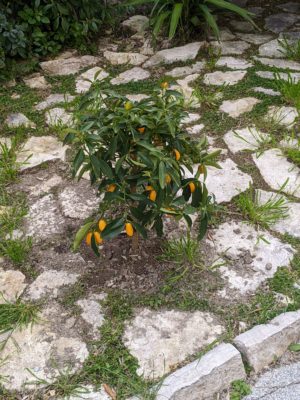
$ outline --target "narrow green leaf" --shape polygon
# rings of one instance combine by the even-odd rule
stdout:
[[[161,188],[164,189],[166,184],[165,179],[166,173],[165,169],[165,165],[163,161],[160,161],[159,166],[159,183]]]
[[[173,39],[176,33],[181,15],[182,15],[183,3],[176,3],[173,8],[170,25],[169,36],[169,40]]]
[[[76,251],[87,234],[94,222],[88,222],[80,228],[76,234],[73,244],[73,250]]]

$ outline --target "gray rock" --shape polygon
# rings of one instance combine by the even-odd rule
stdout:
[[[34,380],[30,370],[39,378],[51,381],[55,379],[62,371],[68,367],[70,368],[69,373],[74,372],[80,368],[89,354],[86,345],[77,334],[76,330],[70,328],[71,323],[74,325],[75,320],[71,321],[67,313],[62,307],[55,303],[51,303],[46,306],[40,315],[39,322],[22,329],[14,331],[0,354],[7,361],[0,364],[0,374],[6,377],[5,382],[3,380],[3,386],[8,390],[16,390],[21,391],[25,384]]]
[[[111,80],[111,84],[114,85],[126,84],[126,83],[139,81],[148,79],[151,75],[150,72],[144,69],[139,67],[135,67],[120,74],[115,78]]]
[[[121,24],[124,28],[128,29],[133,33],[142,33],[146,31],[149,27],[149,18],[143,15],[135,15],[133,16],[132,16],[128,19],[122,22]]]
[[[149,96],[145,94],[128,94],[127,93],[126,98],[129,100],[133,102],[139,102],[145,99],[149,98]]]
[[[259,55],[263,57],[269,57],[284,58],[284,53],[283,49],[278,40],[279,39],[275,39],[263,44],[259,47]]]
[[[295,83],[298,83],[300,80],[300,73],[294,72],[294,73],[292,72],[288,73],[280,72],[276,74],[278,74],[280,78],[286,81],[287,81],[291,78]],[[274,72],[268,71],[256,71],[256,75],[262,78],[267,79],[273,80],[275,79]]]
[[[252,32],[256,29],[255,28],[251,23],[247,21],[235,20],[231,20],[230,23],[231,27],[235,30],[233,31],[238,31],[247,33]]]
[[[231,57],[227,56],[229,57],[220,57],[216,64],[217,67],[226,67],[230,69],[238,70],[242,70],[250,68],[254,65],[253,64],[244,59],[235,57]]]
[[[218,292],[220,296],[231,300],[236,299],[242,300],[246,294],[254,293],[261,284],[273,276],[280,267],[284,266],[288,266],[294,255],[294,251],[291,246],[282,242],[268,232],[263,230],[257,230],[253,227],[242,222],[237,222],[233,221],[223,223],[213,232],[211,245],[216,253],[223,259],[225,264],[218,269],[225,282],[224,288]],[[260,240],[262,236],[266,241]]]
[[[205,62],[200,61],[190,66],[181,67],[177,67],[171,70],[166,72],[166,75],[174,77],[178,77],[185,76],[201,72],[205,67]]]
[[[221,42],[226,41],[235,40],[236,38],[235,34],[234,34],[227,28],[223,28],[225,29],[220,29],[219,35],[219,39]],[[211,34],[210,36],[209,34],[209,40],[215,40],[215,36]]]
[[[30,191],[29,195],[35,197],[35,196],[39,196],[50,193],[52,190],[62,184],[63,180],[59,175],[54,174],[52,177],[44,181],[40,181],[39,183],[35,185],[29,186],[29,191]]]
[[[281,9],[286,12],[295,13],[300,13],[300,4],[297,2],[286,2],[288,3],[280,4],[277,7]]]
[[[28,286],[25,297],[27,299],[36,301],[42,299],[42,298],[53,299],[57,298],[59,294],[59,289],[63,287],[75,284],[80,275],[71,273],[64,271],[49,270],[44,272],[43,272],[37,277],[33,283]]]
[[[185,101],[185,103],[186,107],[191,108],[199,108],[200,104],[198,99],[196,95],[195,97],[194,90],[194,88],[190,87],[191,82],[192,83],[199,78],[200,74],[193,74],[187,76],[183,79],[177,80],[177,85],[175,85],[171,86],[171,89],[177,90],[183,94]]]
[[[44,162],[52,160],[60,160],[65,161],[66,157],[67,146],[63,146],[61,142],[58,141],[56,137],[50,136],[42,136],[36,137],[32,136],[26,141],[24,145],[21,149],[17,156],[17,161],[20,165],[20,169],[23,170],[37,166]]]
[[[262,34],[258,34],[240,33],[236,33],[237,37],[244,41],[255,45],[260,45],[265,43],[271,41],[273,37],[272,35]]]
[[[24,220],[26,231],[27,236],[32,236],[36,242],[46,239],[51,238],[56,235],[61,234],[65,231],[65,220],[61,214],[57,203],[54,198],[53,194],[50,194],[43,197],[30,206],[28,215],[26,216]]]
[[[216,393],[224,389],[229,387],[231,382],[237,380],[244,379],[246,375],[241,357],[238,351],[231,344],[221,344],[208,352],[201,358],[176,371],[164,380],[157,394],[156,400],[205,400],[212,397]]]
[[[259,372],[266,366],[281,356],[286,351],[290,344],[297,342],[300,338],[300,311],[283,313],[266,324],[256,326],[248,331],[241,334],[234,339],[234,343],[243,356],[255,372]]]
[[[0,304],[7,302],[5,301],[14,302],[22,293],[27,285],[25,282],[26,278],[24,274],[19,271],[9,270],[4,270],[0,267],[0,294],[1,292],[0,300]]]
[[[278,13],[270,16],[265,19],[265,28],[275,33],[279,33],[284,31],[292,26],[297,22],[300,20],[300,16],[295,14],[282,13]]]
[[[106,298],[106,294],[94,294],[85,299],[80,299],[75,303],[82,309],[81,316],[91,327],[92,329],[92,336],[99,339],[100,334],[99,329],[102,325],[105,317],[102,307],[99,302]]]
[[[241,129],[231,130],[225,134],[224,139],[225,142],[229,148],[231,152],[236,153],[240,151],[247,150],[257,150],[262,142],[270,140],[270,137],[266,134],[258,130],[254,127],[248,127]]]
[[[34,107],[36,111],[41,111],[55,104],[60,103],[68,103],[73,101],[75,97],[68,94],[51,94],[43,101],[39,103]]]
[[[52,126],[69,126],[69,127],[73,125],[73,115],[65,110],[64,108],[57,107],[47,111],[45,115],[46,123],[47,125]]]
[[[261,103],[259,102],[261,101],[256,98],[252,97],[245,97],[247,98],[243,98],[235,100],[231,100],[223,101],[223,102],[220,107],[220,111],[227,113],[230,117],[234,118],[238,118],[243,113],[252,111],[252,110],[256,104]]]
[[[295,61],[279,59],[273,59],[261,57],[255,57],[253,58],[262,64],[277,68],[284,69],[288,69],[293,70],[300,71],[300,63],[299,63]]]
[[[91,56],[87,55],[82,56],[65,58],[60,57],[53,60],[47,61],[40,64],[42,69],[47,73],[51,75],[59,75],[59,76],[75,74],[79,72],[81,69],[95,65],[102,60],[98,57]]]
[[[254,87],[252,90],[255,92],[261,93],[271,96],[280,96],[281,94],[281,93],[272,89],[261,87]]]
[[[83,386],[79,389],[80,393],[78,395],[74,395],[66,397],[62,400],[112,400],[112,399],[105,391],[103,387],[101,387],[101,389],[96,391],[92,386]]]
[[[147,309],[143,309],[138,311],[132,321],[126,323],[123,339],[124,343],[134,357],[136,357],[139,363],[139,368],[137,373],[147,379],[155,379],[162,376],[170,371],[189,356],[195,353],[205,346],[211,343],[223,333],[224,329],[222,325],[218,324],[213,314],[198,311],[194,312],[170,311],[154,311]]]
[[[117,65],[128,64],[136,66],[143,64],[148,58],[148,57],[139,53],[123,52],[119,52],[105,51],[104,53],[104,57],[113,65]]]
[[[244,398],[244,400],[262,400],[260,399],[269,400],[298,400],[300,397],[300,385],[299,381],[300,371],[300,362],[292,364],[279,367],[266,372],[260,376],[252,389],[252,393]]]
[[[281,190],[286,193],[294,195],[296,197],[300,198],[300,169],[287,160],[279,149],[271,149],[266,151],[258,157],[256,155],[252,155],[253,159],[261,174],[266,183],[274,190]]]
[[[232,41],[220,42],[214,41],[216,42],[211,42],[211,44],[218,52],[219,50],[222,55],[239,55],[243,54],[246,50],[250,48],[250,44],[243,41]]]
[[[188,113],[188,115],[181,120],[181,124],[184,125],[188,125],[199,120],[201,117],[201,115],[197,113]]]
[[[86,71],[77,77],[76,82],[76,93],[84,93],[88,91],[94,81],[101,81],[107,78],[109,75],[105,70],[99,67],[95,67]],[[97,73],[97,77],[95,79],[95,77]]]
[[[220,71],[216,71],[214,72],[205,74],[203,80],[203,82],[207,85],[212,85],[221,86],[226,85],[231,86],[236,84],[244,78],[247,73],[247,71],[225,71],[227,72]]]
[[[171,63],[182,61],[182,62],[195,59],[200,49],[204,44],[206,42],[193,42],[195,43],[190,43],[186,45],[179,47],[172,48],[159,51],[144,64],[144,67],[153,67],[160,64],[173,64]]]
[[[38,73],[26,78],[24,78],[24,83],[29,87],[33,89],[45,90],[51,87],[51,85],[46,81],[45,77]]]
[[[288,129],[292,129],[296,122],[298,118],[298,113],[296,108],[295,107],[277,106],[269,106],[267,114],[265,118],[268,120],[280,125],[284,126]]]
[[[8,115],[8,116],[5,121],[5,123],[8,127],[13,128],[15,128],[23,126],[29,128],[35,128],[36,125],[25,116],[24,114],[20,113],[15,113]]]
[[[203,129],[205,128],[204,124],[197,124],[192,126],[188,128],[187,127],[187,132],[192,135],[196,135],[200,134]]]

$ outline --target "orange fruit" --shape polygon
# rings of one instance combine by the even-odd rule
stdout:
[[[103,241],[99,232],[94,232],[94,236],[96,244],[98,244],[98,245],[102,243]]]
[[[98,224],[99,229],[101,232],[106,228],[107,224],[105,220],[103,219],[101,219]]]
[[[86,236],[86,244],[89,246],[91,246],[92,234],[92,232],[88,232],[88,234]]]
[[[167,89],[169,86],[168,82],[162,82],[160,86],[161,86],[162,89]]]
[[[168,173],[165,177],[165,181],[167,185],[168,184],[171,183],[171,179],[172,180],[170,175]]]
[[[195,184],[192,182],[191,181],[188,185],[191,192],[192,193],[194,193],[196,188]]]
[[[145,131],[145,127],[142,127],[138,128],[139,133],[143,134]]]
[[[133,104],[129,101],[127,101],[124,106],[125,110],[129,111],[130,110],[133,108]]]
[[[181,157],[181,156],[180,152],[176,149],[174,149],[175,157],[176,161],[179,161]]]
[[[107,191],[110,192],[114,192],[116,189],[116,185],[115,184],[111,184],[107,186]]]
[[[150,191],[154,190],[152,186],[151,185],[147,185],[145,189],[147,190],[145,191]]]
[[[157,192],[155,190],[151,190],[150,194],[149,195],[150,200],[154,202],[155,201],[157,196]]]
[[[134,232],[134,231],[133,227],[131,223],[126,223],[125,225],[125,229],[128,236],[131,237],[133,236]]]

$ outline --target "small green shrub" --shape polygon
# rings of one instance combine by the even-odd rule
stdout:
[[[217,152],[208,155],[206,148],[207,144],[205,140],[198,142],[192,139],[181,126],[181,121],[187,114],[184,110],[184,98],[179,92],[167,89],[168,84],[164,82],[161,90],[156,90],[149,98],[134,103],[110,90],[102,91],[100,85],[96,85],[82,100],[78,115],[79,121],[75,130],[70,130],[65,139],[65,143],[74,143],[78,148],[73,165],[73,174],[81,177],[84,173],[89,172],[92,184],[97,184],[99,194],[102,198],[99,208],[98,222],[91,219],[77,234],[74,246],[76,249],[88,231],[87,242],[97,252],[97,244],[116,237],[125,229],[128,236],[136,238],[138,234],[145,238],[148,230],[154,229],[160,237],[163,233],[164,224],[163,219],[164,215],[174,216],[177,220],[184,218],[190,227],[192,223],[191,214],[198,213],[200,218],[199,239],[204,236],[211,215],[210,211],[213,198],[209,195],[205,185],[208,164],[217,167],[216,158]],[[199,164],[198,169],[193,170],[193,164]],[[188,170],[191,177],[186,177]],[[200,176],[205,178],[200,180]]]
[[[209,26],[217,37],[219,37],[219,31],[215,16],[213,15],[218,11],[229,11],[237,14],[252,23],[253,23],[251,18],[252,14],[240,7],[228,1],[222,0],[128,0],[126,4],[129,5],[138,5],[148,3],[154,3],[151,15],[153,26],[154,26],[153,31],[156,37],[161,30],[168,30],[169,39],[171,39],[180,32],[183,35],[190,33],[196,28],[202,27],[204,22]]]
[[[250,386],[244,381],[242,380],[238,380],[233,382],[232,381],[231,387],[230,400],[241,400],[245,396],[251,394],[251,390]]]

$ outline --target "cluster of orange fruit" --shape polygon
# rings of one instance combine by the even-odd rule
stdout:
[[[101,219],[98,223],[99,233],[98,231],[88,232],[88,233],[86,237],[86,244],[91,247],[92,237],[94,237],[95,241],[96,244],[99,245],[103,243],[103,240],[101,236],[101,232],[106,228],[107,224],[105,220],[103,219]],[[130,237],[132,237],[134,233],[134,229],[131,223],[130,224],[129,222],[125,224],[125,228],[126,234]]]

